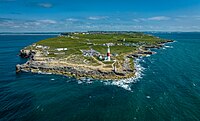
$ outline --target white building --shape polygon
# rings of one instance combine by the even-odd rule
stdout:
[[[60,51],[64,51],[69,49],[66,48],[56,48],[55,50]]]

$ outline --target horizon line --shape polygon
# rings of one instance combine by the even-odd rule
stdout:
[[[29,33],[34,34],[34,33],[37,34],[44,33],[48,34],[49,32],[49,34],[53,33],[57,34],[55,33],[59,33],[74,32],[200,32],[200,31],[166,31],[152,30],[153,31],[148,30],[144,31],[146,30],[142,31],[138,31],[130,30],[132,31],[126,30],[113,30],[115,31],[109,30],[99,30],[87,31],[83,31],[79,30],[81,31],[23,31],[25,32],[21,31],[23,32],[18,32],[10,31],[0,32],[0,34],[31,34]]]

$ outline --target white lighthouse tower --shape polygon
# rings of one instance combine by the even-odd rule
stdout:
[[[110,61],[111,60],[110,55],[110,48],[108,44],[107,53],[107,61]]]

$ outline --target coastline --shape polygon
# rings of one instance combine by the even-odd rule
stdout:
[[[32,63],[30,60],[25,63],[25,64],[20,65],[16,65],[16,72],[29,72],[34,73],[51,74],[62,75],[72,77],[76,77],[74,78],[80,79],[85,77],[95,79],[112,80],[120,80],[133,78],[137,77],[138,70],[136,69],[138,68],[134,68],[134,72],[130,73],[132,74],[122,76],[120,73],[116,73],[112,70],[111,72],[103,72],[97,69],[96,70],[94,69],[89,70],[89,71],[80,66],[75,67],[77,66],[71,67],[73,66],[67,66],[67,65],[63,67],[62,65],[61,62],[54,62],[61,64],[60,66],[48,67],[49,66],[39,65],[36,66],[33,61]],[[131,55],[134,60],[133,64],[137,66],[138,65],[134,62],[141,57],[147,56],[145,57],[147,57],[151,55],[151,54],[155,54],[155,52],[151,51],[146,52],[145,50],[146,53],[141,54],[141,52],[138,54],[131,54],[130,53],[129,58]],[[158,49],[160,47],[147,47],[149,48],[156,49],[154,48]]]
[[[23,72],[39,73],[46,74],[51,74],[62,75],[79,79],[86,78],[96,79],[105,80],[113,80],[117,81],[120,80],[129,79],[134,80],[131,78],[136,78],[138,77],[138,73],[137,64],[135,63],[138,58],[151,55],[156,53],[150,50],[154,48],[156,49],[163,48],[166,43],[173,42],[172,40],[166,40],[152,45],[143,45],[139,46],[137,50],[133,52],[128,53],[124,55],[125,60],[123,64],[125,68],[126,69],[122,72],[117,70],[115,66],[115,61],[111,62],[112,67],[106,68],[102,67],[101,65],[99,66],[92,65],[78,64],[68,63],[66,60],[62,59],[56,59],[46,58],[45,56],[41,56],[41,51],[35,50],[25,47],[24,49],[20,50],[20,57],[24,58],[28,58],[28,61],[24,64],[17,64],[16,67],[16,73]],[[132,69],[131,65],[133,65]]]

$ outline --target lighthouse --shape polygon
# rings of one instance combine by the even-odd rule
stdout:
[[[110,48],[108,44],[107,53],[107,61],[110,61],[111,60],[110,55]]]

